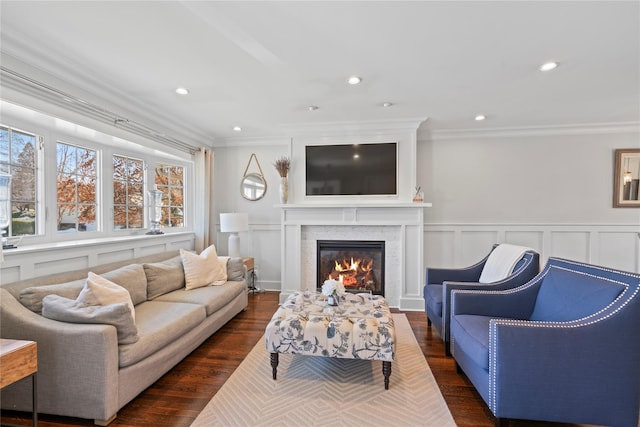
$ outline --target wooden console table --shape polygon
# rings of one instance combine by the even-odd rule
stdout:
[[[32,379],[32,425],[37,427],[37,343],[32,341],[28,341],[8,339],[0,339],[0,389],[30,376]]]

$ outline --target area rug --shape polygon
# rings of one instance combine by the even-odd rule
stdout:
[[[266,350],[263,337],[194,421],[193,426],[361,426],[368,425],[427,426],[442,427],[456,425],[404,314],[393,314],[396,330],[396,359],[393,363],[389,389],[385,391],[382,370],[382,362],[361,360],[327,358],[311,356],[281,354],[276,381],[272,379],[269,355]]]

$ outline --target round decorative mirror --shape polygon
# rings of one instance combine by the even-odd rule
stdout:
[[[242,197],[250,201],[255,201],[259,200],[264,197],[267,189],[267,184],[264,178],[261,174],[255,173],[249,173],[244,176],[241,182],[240,188]]]

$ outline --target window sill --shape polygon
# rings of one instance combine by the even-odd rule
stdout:
[[[139,235],[88,239],[67,241],[43,243],[41,244],[21,245],[16,248],[3,250],[3,254],[5,261],[15,255],[21,255],[41,252],[56,251],[68,249],[87,248],[104,245],[113,244],[125,244],[128,242],[138,242],[152,239],[160,243],[166,240],[173,240],[177,237],[184,236],[193,236],[194,232],[189,231],[168,233],[160,235]]]

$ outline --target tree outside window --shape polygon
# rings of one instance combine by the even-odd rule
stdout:
[[[166,164],[157,164],[155,171],[155,183],[158,189],[163,192],[162,201],[162,215],[161,224],[165,227],[184,227],[184,167]]]
[[[11,174],[12,178],[11,203],[12,219],[8,231],[8,236],[32,235],[36,234],[36,185],[36,135],[23,132],[8,127],[0,126],[0,171]]]
[[[114,198],[113,202],[114,216],[114,229],[123,229],[144,228],[144,162],[141,160],[118,155],[113,155],[113,186]]]
[[[57,231],[62,232],[73,232],[96,231],[97,227],[96,217],[97,205],[96,193],[97,175],[97,158],[96,151],[89,149],[64,143],[58,142],[56,146],[57,172]]]

